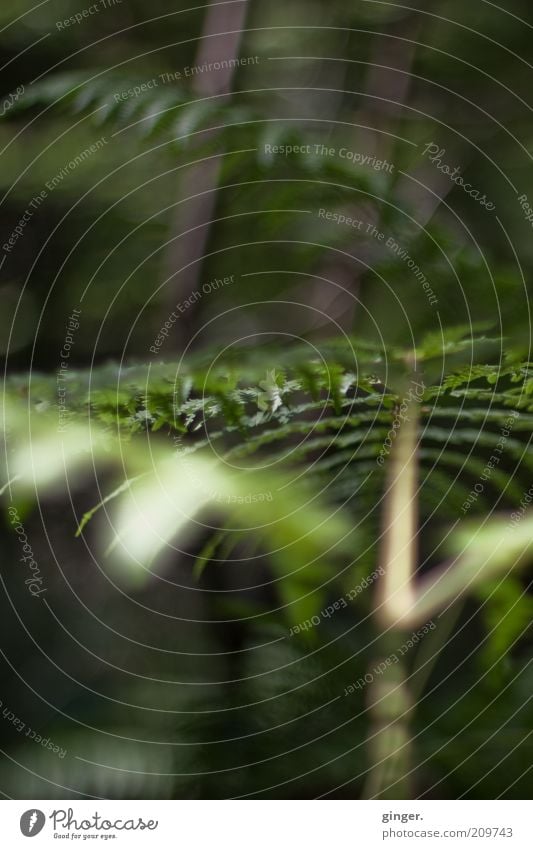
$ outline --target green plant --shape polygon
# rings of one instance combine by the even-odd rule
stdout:
[[[142,583],[170,541],[186,548],[199,521],[204,542],[195,556],[198,576],[209,562],[225,561],[243,540],[253,538],[276,572],[288,624],[300,623],[319,611],[333,582],[343,586],[379,567],[381,571],[371,609],[377,643],[367,665],[382,670],[369,687],[369,778],[365,794],[374,797],[410,796],[409,759],[411,722],[419,691],[430,670],[411,670],[411,657],[386,663],[409,634],[473,592],[485,598],[488,620],[515,585],[514,604],[523,599],[509,573],[528,559],[533,538],[532,520],[510,521],[509,514],[524,493],[533,462],[529,447],[533,418],[533,368],[516,350],[495,363],[502,342],[485,336],[471,337],[461,327],[440,338],[428,336],[416,350],[383,349],[348,337],[320,345],[320,360],[298,345],[284,352],[282,361],[275,347],[242,359],[241,353],[192,359],[185,364],[113,366],[68,374],[68,424],[58,433],[56,386],[50,378],[34,374],[28,387],[22,378],[10,378],[6,399],[6,476],[12,499],[72,484],[91,468],[120,467],[120,477],[95,508],[79,518],[78,534],[90,532],[91,522],[116,505],[108,547],[108,562]],[[523,616],[516,627],[492,627],[492,667],[521,633]],[[438,539],[430,556],[416,552],[420,527]],[[301,640],[314,639],[303,630]]]

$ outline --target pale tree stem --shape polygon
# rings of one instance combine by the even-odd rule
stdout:
[[[381,552],[381,566],[386,571],[379,585],[376,617],[385,626],[404,624],[394,621],[398,611],[411,609],[415,602],[414,577],[417,565],[417,532],[418,526],[417,487],[417,454],[419,411],[419,401],[411,400],[403,414],[397,409],[394,421],[397,425],[388,465],[387,491],[385,495]]]
[[[389,460],[382,531],[381,562],[384,573],[379,584],[375,617],[380,628],[385,628],[386,633],[382,640],[382,655],[372,666],[368,700],[370,723],[368,754],[370,765],[365,794],[365,798],[410,798],[409,766],[411,745],[410,740],[410,719],[412,703],[404,660],[395,653],[403,644],[403,623],[390,620],[397,608],[410,608],[414,602],[413,578],[416,570],[417,556],[416,538],[418,525],[417,496],[417,458],[419,402],[413,399],[409,403],[396,408],[394,422],[397,426]]]
[[[407,406],[403,420],[397,429],[390,453],[383,516],[381,563],[384,572],[379,582],[376,603],[375,619],[381,633],[382,652],[370,671],[368,708],[371,726],[368,748],[370,767],[365,796],[369,798],[411,798],[408,778],[411,743],[410,722],[415,700],[410,686],[401,648],[413,629],[430,623],[430,617],[447,609],[476,587],[522,565],[530,559],[533,541],[527,521],[517,528],[511,526],[508,520],[491,520],[491,535],[482,545],[473,529],[467,530],[458,555],[417,580],[418,488],[418,455],[420,402],[414,399]],[[415,676],[414,684],[418,695],[425,676]],[[396,408],[395,422],[399,420],[401,408]]]

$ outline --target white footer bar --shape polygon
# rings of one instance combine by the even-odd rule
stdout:
[[[523,801],[435,801],[413,802],[351,801],[152,801],[9,801],[0,802],[1,845],[10,848],[19,846],[48,847],[69,844],[125,847],[183,847],[187,849],[265,849],[292,847],[308,849],[357,849],[361,847],[413,847],[443,849],[447,847],[506,847],[510,849],[525,849],[533,846],[532,829],[528,814],[531,803]]]

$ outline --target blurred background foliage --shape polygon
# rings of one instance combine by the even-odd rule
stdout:
[[[11,797],[220,798],[243,796],[269,798],[360,797],[364,790],[368,725],[364,691],[343,697],[344,688],[367,672],[374,639],[369,591],[308,634],[288,636],[291,625],[343,595],[375,570],[381,477],[364,486],[400,391],[394,351],[415,346],[438,354],[426,370],[439,399],[426,408],[421,556],[427,569],[438,561],[439,539],[482,472],[511,405],[523,411],[500,470],[470,512],[482,517],[497,509],[511,512],[531,483],[529,282],[533,263],[531,232],[516,195],[532,196],[531,11],[525,0],[512,0],[502,9],[484,0],[420,2],[416,8],[393,2],[222,3],[213,32],[205,9],[124,0],[61,30],[55,24],[82,10],[67,0],[36,6],[5,0],[0,11],[0,48],[5,98],[23,84],[26,93],[0,119],[1,226],[6,241],[36,195],[100,138],[106,142],[49,192],[1,266],[0,352],[4,355],[10,397],[28,401],[39,433],[55,410],[55,379],[72,309],[83,310],[69,359],[69,405],[115,435],[118,403],[120,437],[104,470],[87,474],[71,492],[18,493],[16,507],[48,581],[47,605],[37,604],[20,582],[17,541],[6,515],[2,533],[6,557],[2,625],[2,705],[68,751],[62,759],[29,742],[5,716],[0,724],[2,793]],[[358,457],[338,478],[328,504],[348,503],[351,563],[343,551],[294,573],[294,555],[267,559],[260,535],[232,536],[233,545],[196,535],[183,554],[170,556],[142,582],[100,566],[102,524],[94,522],[76,539],[79,519],[117,485],[116,464],[138,472],[152,446],[172,447],[177,434],[189,445],[229,424],[226,450],[262,431],[303,422],[305,437],[325,410],[332,420],[325,432],[332,445],[316,472],[322,486],[369,421],[379,426]],[[425,797],[525,797],[530,782],[531,598],[525,572],[467,600],[410,657],[415,682],[426,657],[434,655],[414,717],[416,794]],[[445,151],[442,159],[493,201],[497,210],[488,214],[421,154],[431,141]],[[516,373],[498,377],[502,354],[499,342],[459,348],[443,332],[458,325],[483,327],[492,340],[503,336]],[[224,371],[208,371],[213,345],[235,349],[224,361],[232,374],[247,366],[244,423]],[[185,68],[227,57],[229,50],[258,60],[239,67],[225,92],[216,73],[185,76]],[[186,309],[154,356],[149,350],[170,313],[206,282],[235,277]],[[334,398],[323,406],[334,371],[311,375],[294,340],[300,338],[337,370]],[[439,301],[432,307],[412,271],[384,244],[390,235],[417,263]],[[267,145],[319,145],[334,149],[334,155],[269,155]],[[355,164],[337,154],[343,148],[393,164],[391,171]],[[363,232],[319,217],[320,208],[366,222]],[[464,363],[469,373],[440,395],[442,376]],[[232,49],[226,34],[246,11],[242,40]],[[311,465],[323,447],[313,442],[294,457]],[[317,513],[299,510],[300,530],[318,527]],[[158,85],[134,97],[120,94],[155,78]],[[471,361],[493,364],[493,373],[470,375]],[[277,393],[286,388],[297,400],[276,407]],[[182,353],[198,358],[184,378]],[[300,439],[295,427],[274,450]],[[386,235],[382,242],[366,233],[367,223]],[[506,400],[513,379],[521,396]],[[357,374],[357,393],[342,379]],[[353,357],[342,333],[359,345]],[[48,446],[52,466],[61,449]],[[176,416],[176,374],[181,394]],[[317,547],[327,550],[326,530]]]

